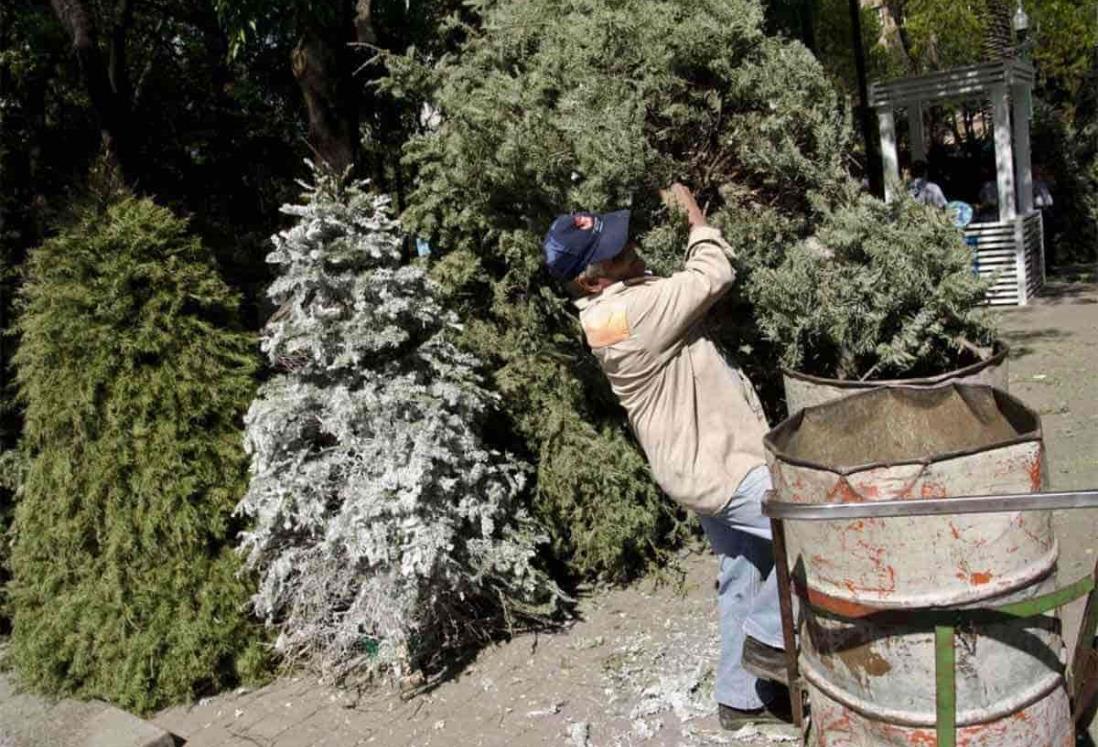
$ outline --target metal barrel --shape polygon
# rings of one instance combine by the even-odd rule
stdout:
[[[1009,347],[1001,342],[994,346],[992,355],[986,359],[935,376],[897,380],[843,380],[814,376],[784,368],[782,374],[788,412],[792,414],[801,409],[872,389],[888,386],[937,387],[954,383],[983,384],[995,387],[1003,391],[1008,391],[1008,365]]]
[[[890,745],[936,745],[935,630],[928,611],[990,607],[1035,597],[1054,588],[1058,550],[1048,511],[785,522],[786,548],[801,608],[799,665],[810,695],[813,744],[830,747],[876,747]],[[1010,395],[987,386],[955,383],[935,388],[880,388],[802,410],[771,431],[765,438],[776,498],[785,502],[816,504],[1035,492],[1045,485],[1045,458],[1039,416]],[[1063,671],[1063,648],[1057,619],[1051,614],[1027,618],[986,618],[957,629],[955,651],[957,744],[971,747],[1074,745]]]

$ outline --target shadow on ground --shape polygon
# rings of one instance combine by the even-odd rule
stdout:
[[[1002,334],[1003,339],[1011,348],[1009,359],[1016,360],[1031,354],[1035,351],[1035,346],[1040,347],[1051,341],[1062,339],[1070,335],[1061,329],[1051,328],[1047,329],[1006,332]]]

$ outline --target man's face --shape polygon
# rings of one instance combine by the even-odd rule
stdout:
[[[647,270],[646,262],[637,253],[638,244],[631,240],[618,255],[602,263],[603,271],[607,277],[615,281],[625,280],[644,275]]]

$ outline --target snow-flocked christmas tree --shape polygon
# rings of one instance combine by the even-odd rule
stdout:
[[[435,289],[421,265],[401,263],[399,225],[389,216],[387,199],[368,193],[364,185],[319,172],[303,203],[282,208],[298,222],[273,238],[276,247],[267,259],[281,271],[268,293],[280,307],[268,325],[263,347],[278,373],[262,387],[246,418],[246,446],[252,456],[252,482],[239,510],[255,520],[242,545],[249,566],[260,571],[260,588],[253,601],[259,615],[279,627],[278,649],[290,659],[305,659],[333,677],[384,672],[397,676],[432,669],[454,649],[544,618],[562,597],[534,560],[539,536],[520,504],[526,465],[485,445],[480,429],[495,403],[478,379],[475,359],[457,350],[447,338],[456,318],[441,306]]]

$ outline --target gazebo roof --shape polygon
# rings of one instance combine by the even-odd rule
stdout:
[[[967,97],[988,92],[995,85],[1033,85],[1035,74],[1033,66],[1024,59],[1011,59],[960,67],[925,75],[903,78],[887,82],[874,82],[869,89],[869,104],[875,108],[901,106],[915,102]]]

